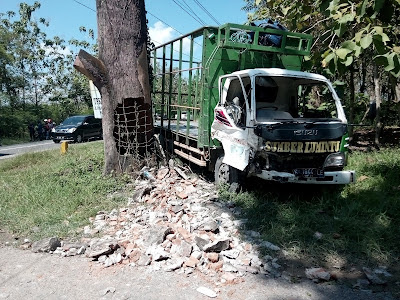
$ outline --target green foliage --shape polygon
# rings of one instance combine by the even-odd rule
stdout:
[[[376,97],[375,91],[380,90],[383,108],[388,107],[399,101],[400,96],[398,89],[400,82],[400,49],[399,44],[400,2],[396,0],[359,0],[355,1],[341,0],[294,1],[284,0],[273,1],[263,0],[258,1],[246,0],[245,10],[249,11],[248,21],[270,18],[278,20],[290,30],[311,33],[315,39],[312,49],[312,55],[303,65],[305,70],[325,74],[333,80],[340,80],[346,83],[343,89],[342,98],[347,107],[348,118],[351,123],[356,123],[356,120],[363,120],[370,101],[374,101]],[[379,83],[375,90],[375,82],[373,77],[375,64],[378,70]],[[366,102],[354,103],[358,99],[366,100]],[[398,122],[392,118],[387,118],[382,119]]]
[[[103,144],[99,142],[93,142],[84,144],[70,145],[67,155],[61,155],[58,149],[44,152],[27,154],[10,159],[0,161],[0,226],[19,234],[34,235],[31,231],[34,227],[39,228],[39,232],[35,233],[36,237],[57,235],[62,237],[76,233],[78,228],[84,226],[90,216],[94,216],[98,210],[109,210],[122,203],[120,198],[110,197],[113,192],[121,190],[130,178],[102,176],[103,162]]]
[[[14,12],[0,13],[0,125],[0,135],[5,136],[15,135],[20,136],[26,129],[27,123],[45,118],[53,118],[59,122],[67,116],[90,108],[91,102],[88,85],[88,81],[84,76],[73,69],[73,62],[76,55],[77,47],[90,49],[95,53],[97,48],[88,41],[71,40],[67,42],[57,36],[50,39],[42,29],[50,25],[48,21],[42,18],[37,19],[33,16],[40,7],[40,3],[37,1],[30,5],[21,2],[18,13]],[[88,32],[89,39],[93,39],[93,30],[81,28],[82,32]]]

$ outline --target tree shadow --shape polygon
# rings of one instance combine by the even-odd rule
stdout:
[[[388,285],[367,287],[374,292],[384,292],[389,291],[400,296],[399,286],[394,283],[399,281],[400,275],[398,235],[400,237],[400,204],[393,189],[389,189],[388,185],[400,187],[399,166],[381,163],[377,166],[370,166],[369,172],[381,176],[385,176],[389,179],[376,185],[333,186],[289,184],[278,184],[252,178],[246,182],[247,190],[236,195],[222,192],[221,199],[235,203],[243,215],[239,216],[248,220],[240,232],[243,239],[254,244],[254,238],[249,235],[249,231],[259,232],[262,239],[279,246],[283,250],[277,253],[268,249],[260,249],[262,255],[275,255],[292,283],[305,279],[305,268],[322,267],[329,271],[336,280],[349,286],[354,285],[358,279],[366,279],[363,267],[376,267],[385,265],[393,276],[388,279]]]

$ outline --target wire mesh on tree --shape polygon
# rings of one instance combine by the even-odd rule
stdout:
[[[126,98],[122,103],[118,105],[114,112],[114,131],[113,135],[116,143],[117,150],[120,155],[120,165],[124,167],[127,163],[131,164],[135,163],[139,167],[143,165],[149,165],[149,162],[152,158],[154,142],[152,119],[150,104],[144,103],[143,99]]]

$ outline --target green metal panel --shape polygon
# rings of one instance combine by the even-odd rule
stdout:
[[[182,84],[182,74],[180,71],[178,74],[178,95],[177,104],[178,102],[177,111],[177,124],[180,124],[181,116],[182,96],[182,88],[181,90]],[[179,42],[179,70],[182,70],[182,66],[183,46],[183,41],[182,38]],[[178,132],[176,132],[175,138],[178,139]]]
[[[181,119],[181,112],[184,108],[187,113],[187,120],[185,136],[188,144],[190,119],[198,121],[198,135],[197,144],[198,148],[209,147],[214,145],[210,137],[210,130],[213,119],[213,111],[218,101],[218,79],[221,75],[225,75],[235,71],[244,69],[277,67],[300,71],[304,55],[310,55],[312,40],[310,35],[271,29],[264,29],[260,27],[231,24],[226,24],[219,27],[204,27],[168,43],[157,47],[153,53],[155,65],[157,60],[156,55],[156,49],[162,50],[162,60],[161,91],[154,91],[154,95],[161,94],[161,124],[163,124],[165,96],[168,93],[168,107],[173,102],[172,83],[172,74],[173,51],[179,52],[179,66],[177,102],[176,108],[177,114],[176,120],[178,124]],[[182,44],[185,37],[190,38],[190,52],[188,61],[189,65],[188,69],[182,68],[182,57],[183,49]],[[277,47],[263,45],[259,40],[267,34],[279,35],[282,43]],[[194,63],[194,38],[202,39],[201,62]],[[170,77],[169,90],[166,92],[166,72],[165,68],[166,60],[170,62]],[[188,83],[188,94],[183,97],[182,86],[184,80]],[[179,50],[173,50],[173,43],[179,41],[180,45]],[[171,121],[171,106],[167,110],[169,125]],[[170,47],[170,57],[166,59],[166,47]],[[249,38],[242,40],[235,38],[238,34]],[[193,76],[194,65],[202,67],[196,70],[196,76]],[[182,73],[189,71],[189,75],[183,79]],[[176,139],[180,133],[176,132]],[[201,77],[200,82],[197,74]]]

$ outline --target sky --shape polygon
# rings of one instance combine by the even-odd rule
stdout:
[[[149,32],[155,44],[164,43],[183,34],[191,32],[203,26],[200,22],[196,20],[185,11],[195,14],[207,25],[217,26],[216,20],[221,24],[228,23],[236,23],[243,24],[247,18],[246,12],[241,9],[244,5],[244,0],[146,0],[145,3],[148,13],[147,17],[149,22]],[[49,27],[44,29],[49,37],[58,36],[67,41],[73,38],[80,40],[88,40],[88,35],[79,31],[79,27],[83,26],[89,29],[93,29],[97,37],[96,4],[96,0],[36,0],[41,3],[41,8],[32,16],[38,20],[41,16],[49,21]],[[17,12],[19,8],[19,3],[24,2],[32,6],[35,0],[0,0],[0,13],[4,13],[11,10]],[[185,3],[191,8],[191,12],[187,6],[186,11],[178,6],[179,2],[183,8]],[[202,9],[198,3],[199,3],[212,15],[213,19]]]

